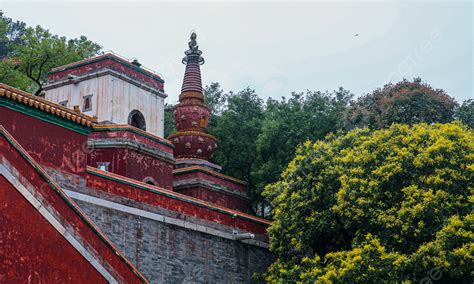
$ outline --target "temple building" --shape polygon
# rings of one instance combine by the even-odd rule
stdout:
[[[115,54],[108,53],[103,55],[52,69],[48,74],[48,84],[44,87],[46,99],[69,108],[75,107],[83,113],[97,118],[101,123],[122,124],[128,124],[158,136],[163,137],[164,113],[164,100],[167,96],[164,92],[164,81],[160,76],[144,68],[135,60],[131,62]]]
[[[115,54],[109,53],[52,69],[49,73],[44,97],[38,97],[0,83],[0,248],[0,283],[33,282],[189,283],[254,283],[253,274],[264,272],[273,259],[269,252],[266,231],[270,221],[251,215],[246,183],[220,172],[221,167],[209,161],[220,143],[206,130],[211,113],[205,104],[200,69],[204,59],[197,43],[196,34],[192,33],[182,63],[186,65],[179,102],[172,110],[177,132],[165,139],[163,135],[164,123],[164,79],[155,72],[145,68],[136,60],[131,61]]]

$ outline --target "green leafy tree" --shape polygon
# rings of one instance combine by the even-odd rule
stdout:
[[[11,19],[4,16],[0,10],[0,82],[8,84],[24,90],[30,91],[32,82],[26,75],[18,70],[18,66],[20,61],[16,58],[11,58],[15,46],[16,46],[22,43],[21,39],[26,30],[26,24],[20,21],[15,22]]]
[[[474,128],[474,102],[473,98],[468,100],[464,101],[461,106],[457,109],[456,114],[456,118],[465,124],[472,128]]]
[[[412,126],[395,124],[387,129],[372,131],[368,129],[357,129],[338,137],[330,134],[325,141],[307,142],[298,149],[296,156],[282,175],[280,180],[265,189],[265,194],[274,207],[275,220],[269,229],[270,248],[277,256],[276,262],[270,267],[266,280],[273,283],[403,283],[438,280],[442,278],[445,283],[472,283],[474,275],[474,216],[473,212],[474,192],[474,130],[457,123],[445,124],[416,124]]]
[[[216,127],[217,127],[220,116],[226,107],[226,103],[228,95],[224,93],[224,92],[221,88],[219,83],[214,82],[204,88],[205,105],[210,109],[211,113],[210,120],[208,126],[208,130],[211,134],[214,132]]]
[[[25,32],[27,27],[25,23],[16,20],[16,22],[9,18],[5,17],[2,11],[0,11],[0,59],[4,59],[13,51],[13,47],[22,43],[22,36]]]
[[[210,129],[210,133],[216,136],[218,143],[218,147],[213,160],[215,162],[223,167],[223,173],[230,175],[243,180],[247,182],[251,199],[255,197],[255,186],[252,174],[256,166],[256,141],[260,132],[263,115],[263,102],[252,89],[247,88],[237,93],[230,92],[226,97],[226,107],[223,109],[216,122],[216,126]]]
[[[0,79],[4,83],[20,88],[38,95],[43,91],[43,86],[46,82],[47,78],[47,72],[53,68],[96,55],[100,52],[101,46],[89,40],[85,36],[75,39],[68,39],[54,35],[40,26],[33,27],[29,27],[20,22],[14,22],[2,14],[0,20],[0,41],[6,42],[0,51],[3,58],[0,64],[0,69],[2,72]]]
[[[8,53],[8,40],[7,34],[9,29],[7,21],[4,19],[3,14],[0,10],[0,59],[1,59],[5,58]]]
[[[443,123],[452,121],[455,110],[458,105],[456,101],[443,90],[439,89],[434,89],[419,78],[415,78],[412,82],[405,79],[395,84],[387,84],[382,88],[359,98],[353,102],[346,115],[346,127],[349,129],[367,126],[373,129],[379,129],[389,126],[393,123],[398,123],[411,124],[423,122],[430,123],[434,123],[438,122]]]
[[[176,131],[175,125],[174,124],[173,105],[169,104],[165,104],[164,111],[164,137],[167,137],[175,133]]]
[[[292,159],[294,151],[298,144],[310,139],[320,139],[329,133],[341,128],[343,114],[352,95],[346,90],[340,89],[331,93],[311,92],[297,94],[293,93],[289,100],[284,99],[280,101],[269,99],[266,105],[255,95],[253,90],[247,89],[236,94],[224,94],[217,82],[205,87],[205,102],[213,113],[208,129],[210,133],[217,135],[219,147],[212,162],[222,165],[224,173],[235,176],[246,181],[249,185],[249,190],[254,210],[258,214],[264,216],[268,208],[268,204],[261,195],[262,188],[269,182],[274,182],[288,162]],[[235,133],[244,138],[236,139]]]
[[[255,176],[259,183],[258,186],[259,193],[266,184],[276,181],[289,162],[294,156],[295,149],[300,144],[308,140],[314,141],[324,138],[328,133],[332,133],[342,129],[343,121],[342,117],[353,95],[348,91],[341,88],[331,93],[327,92],[307,91],[306,94],[300,93],[292,93],[292,97],[287,100],[284,98],[280,101],[269,99],[267,103],[261,131],[256,142],[258,156],[262,162],[260,166],[256,169]]]
[[[211,115],[217,117],[220,115],[225,108],[226,100],[227,96],[221,88],[219,83],[218,82],[214,82],[209,85],[206,86],[203,91],[205,99],[205,104],[211,111]]]

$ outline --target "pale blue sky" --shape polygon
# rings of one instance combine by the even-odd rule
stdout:
[[[8,17],[24,21],[31,26],[39,24],[57,34],[75,37],[83,34],[104,46],[104,50],[112,50],[128,58],[137,57],[140,62],[162,74],[165,80],[165,90],[169,95],[169,101],[173,103],[177,100],[184,70],[181,60],[191,29],[196,30],[206,63],[202,68],[204,85],[217,80],[225,90],[239,90],[249,86],[255,89],[262,98],[288,96],[291,91],[318,90],[332,90],[342,86],[358,95],[366,93],[390,81],[395,82],[404,77],[409,78],[419,76],[434,87],[444,89],[459,101],[474,97],[473,90],[473,1],[335,2],[237,2],[227,3],[194,1],[189,3],[153,2],[46,2],[42,1],[24,2],[0,0],[0,7]]]

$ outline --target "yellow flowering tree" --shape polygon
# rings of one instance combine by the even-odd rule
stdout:
[[[458,123],[429,125],[421,124],[410,126],[396,124],[387,129],[372,131],[365,129],[356,129],[341,137],[329,136],[325,141],[307,142],[300,147],[295,158],[289,165],[279,181],[266,187],[264,194],[273,204],[275,221],[269,230],[271,250],[278,256],[266,275],[266,280],[275,283],[364,283],[430,281],[439,280],[472,283],[474,263],[474,216],[473,212],[474,190],[473,184],[474,160],[474,131]]]

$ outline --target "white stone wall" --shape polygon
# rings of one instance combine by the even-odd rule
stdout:
[[[72,109],[75,105],[79,105],[80,110],[83,111],[83,98],[89,95],[93,95],[92,100],[92,110],[84,112],[85,114],[98,117],[99,122],[108,121],[118,124],[127,124],[130,112],[134,110],[139,110],[145,118],[146,124],[146,131],[163,138],[164,124],[164,98],[163,98],[129,82],[108,74],[106,75],[83,80],[76,84],[71,83],[46,90],[45,99],[58,103],[68,100],[67,107]]]

